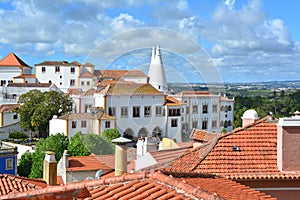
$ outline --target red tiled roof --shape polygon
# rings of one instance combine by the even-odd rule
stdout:
[[[80,75],[80,78],[95,78],[95,75],[94,75],[88,71]]]
[[[21,105],[17,104],[3,104],[1,105],[0,106],[0,113],[4,113],[13,112],[14,110],[15,109]]]
[[[92,154],[93,155],[85,156],[75,156],[69,157],[69,165],[67,169],[67,171],[86,171],[104,169],[102,170],[106,169],[108,170],[113,168],[109,167],[103,163],[100,159],[100,157],[98,157]]]
[[[277,163],[277,128],[275,123],[270,123],[265,118],[245,127],[236,129],[219,137],[213,139],[204,145],[197,147],[191,152],[176,160],[168,170],[170,171],[183,172],[190,172],[214,174],[220,175],[224,177],[236,179],[262,179],[291,178],[299,179],[300,175],[300,172],[282,172],[278,170]]]
[[[102,91],[104,92],[108,95],[149,95],[164,95],[163,93],[159,91],[150,84],[139,84],[132,82],[117,82],[119,83],[111,84],[104,90]]]
[[[169,96],[166,97],[166,101],[165,105],[168,106],[179,106],[184,105],[184,103],[178,100],[173,97]]]
[[[55,186],[24,193],[13,193],[0,197],[4,199],[86,199],[84,200],[101,199],[107,200],[114,199],[129,199],[133,200],[156,199],[209,199],[214,200],[235,199],[268,200],[275,199],[263,193],[255,191],[245,186],[232,181],[217,177],[211,176],[208,177],[200,174],[196,176],[190,177],[187,175],[176,177],[176,173],[169,176],[159,172],[149,174],[147,173],[140,173],[126,174],[121,176],[102,178],[98,180],[87,181],[78,183],[72,183],[61,186]]]
[[[118,80],[123,77],[126,76],[133,76],[144,77],[148,77],[140,70],[95,70],[94,75],[103,78],[110,78],[114,80]]]
[[[24,177],[16,176],[5,174],[0,174],[0,195],[4,195],[14,192],[24,192],[35,189],[42,188],[46,187],[47,186],[46,182],[42,180],[38,180],[26,178]],[[3,198],[0,196],[1,200]]]
[[[52,84],[53,83],[9,83],[7,87],[50,87]]]
[[[182,91],[178,93],[177,92],[176,96],[196,96],[203,95],[207,96],[208,95],[212,95],[210,92],[206,91]]]
[[[82,65],[76,61],[74,61],[70,63],[66,61],[44,61],[44,62],[36,64],[34,65],[37,66],[77,66]]]
[[[1,60],[0,61],[0,66],[10,66],[23,67],[27,67],[32,68],[23,61],[17,56],[13,53],[11,53],[9,54]]]

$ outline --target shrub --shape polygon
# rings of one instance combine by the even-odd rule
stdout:
[[[29,137],[25,134],[26,133],[21,132],[13,132],[9,134],[8,138],[11,139],[25,139]]]

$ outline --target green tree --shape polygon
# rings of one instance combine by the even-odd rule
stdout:
[[[52,91],[46,92],[42,92],[38,90],[32,90],[20,96],[18,103],[22,105],[15,111],[20,114],[20,123],[22,127],[33,131],[39,130],[37,131],[44,136],[47,136],[49,120],[52,119],[53,115],[61,116],[67,112],[72,110],[72,102],[70,97],[61,92]]]
[[[113,154],[114,152],[114,145],[110,142],[107,141],[98,135],[94,134],[83,134],[81,137],[83,143],[86,147],[90,153],[95,153],[93,154],[100,155]]]
[[[68,145],[68,140],[63,134],[57,133],[59,134],[49,136],[49,137],[45,139],[43,138],[40,139],[36,146],[36,149],[32,156],[32,162],[33,160],[31,172],[29,176],[29,177],[34,178],[41,178],[43,174],[43,161],[45,156],[45,152],[47,151],[51,151],[55,152],[55,157],[58,162],[63,155],[63,151],[67,149]]]
[[[19,163],[17,167],[17,169],[18,175],[28,177],[30,173],[32,166],[33,161],[32,160],[32,153],[28,152],[25,152],[21,157],[19,161]]]
[[[107,129],[103,131],[102,134],[103,137],[106,141],[111,142],[111,140],[115,139],[121,136],[120,135],[120,134],[117,129]]]
[[[83,142],[82,140],[83,134],[81,132],[77,132],[75,135],[70,138],[68,146],[68,153],[72,156],[85,156],[90,155],[90,153],[86,146]]]

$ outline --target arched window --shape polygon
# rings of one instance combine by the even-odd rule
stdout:
[[[131,128],[127,128],[123,134],[123,137],[130,139],[133,139],[134,133],[134,132]]]
[[[138,133],[138,138],[143,138],[148,136],[149,134],[148,130],[144,127],[140,129]]]
[[[228,107],[228,111],[232,111],[232,108],[230,104]]]
[[[152,132],[152,136],[156,137],[157,135],[160,139],[162,135],[162,129],[158,126],[154,128]]]
[[[226,120],[224,123],[224,128],[227,128],[228,124],[228,122]]]
[[[228,126],[232,126],[232,123],[230,119],[228,122]]]

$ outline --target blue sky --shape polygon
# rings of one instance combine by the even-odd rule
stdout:
[[[0,59],[12,51],[31,66],[46,60],[62,60],[71,61],[75,60],[81,63],[91,62],[99,69],[140,69],[147,73],[150,59],[152,46],[160,45],[168,82],[238,82],[288,80],[300,80],[300,30],[299,26],[300,12],[296,9],[300,8],[300,2],[295,0],[282,1],[278,0],[190,0],[168,0],[164,1],[152,0],[139,1],[127,0],[91,0],[87,1],[75,0],[54,0],[50,3],[46,0],[11,1],[7,0],[0,0]]]

